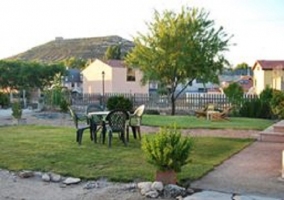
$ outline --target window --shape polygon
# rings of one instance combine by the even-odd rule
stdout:
[[[130,81],[128,82],[132,81],[131,82],[134,81],[135,81],[135,71],[133,69],[129,68],[127,68],[127,81]]]

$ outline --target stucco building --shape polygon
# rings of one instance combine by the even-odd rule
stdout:
[[[98,93],[102,94],[103,93],[132,93],[149,94],[149,84],[143,85],[141,83],[142,75],[143,75],[141,71],[128,68],[122,60],[110,60],[104,61],[97,59],[93,62],[81,72],[83,80],[83,93],[87,93],[91,94]]]

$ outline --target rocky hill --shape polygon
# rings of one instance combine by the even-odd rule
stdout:
[[[50,63],[64,60],[69,58],[74,57],[78,59],[86,59],[86,60],[90,59],[94,60],[96,58],[101,58],[104,56],[106,49],[110,46],[117,45],[121,44],[121,53],[123,54],[128,51],[134,46],[133,42],[122,38],[118,36],[107,36],[103,37],[84,38],[72,39],[65,39],[61,37],[58,37],[54,40],[42,45],[37,46],[27,51],[6,59],[4,60],[11,60],[34,61],[48,63]]]

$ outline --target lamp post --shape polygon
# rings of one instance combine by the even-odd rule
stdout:
[[[105,76],[105,72],[103,70],[102,72],[102,104],[103,108],[105,108],[104,95],[105,91],[104,80]]]

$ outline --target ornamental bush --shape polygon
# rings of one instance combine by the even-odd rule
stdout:
[[[18,120],[21,119],[22,115],[22,109],[21,105],[19,101],[16,101],[12,103],[12,115],[14,118]]]
[[[132,101],[128,98],[123,97],[125,96],[113,96],[109,98],[108,97],[107,106],[108,110],[121,109],[128,110],[126,111],[131,111],[133,110],[133,106]]]
[[[146,155],[147,161],[155,166],[158,170],[162,171],[173,170],[176,172],[181,172],[181,167],[189,162],[189,156],[193,148],[193,138],[189,137],[182,137],[180,130],[175,126],[168,128],[161,128],[158,134],[152,135],[148,135],[143,138],[142,143],[142,150]]]

